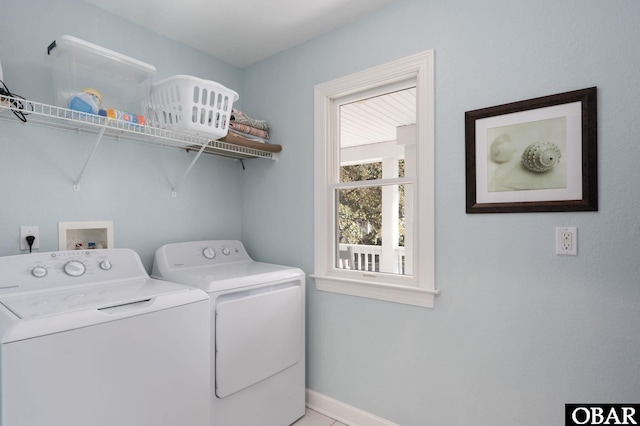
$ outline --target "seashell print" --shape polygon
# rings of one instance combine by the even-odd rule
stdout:
[[[515,151],[515,149],[511,143],[501,137],[497,139],[491,144],[490,151],[490,156],[493,161],[497,163],[503,163],[509,161],[512,157]]]
[[[555,166],[559,161],[561,157],[561,151],[556,145],[550,142],[540,141],[529,145],[522,154],[522,162],[525,167],[530,170],[537,173],[547,172]]]

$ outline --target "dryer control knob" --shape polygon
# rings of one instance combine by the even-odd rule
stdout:
[[[84,264],[78,261],[69,261],[64,265],[63,269],[65,273],[71,276],[75,277],[83,275],[86,271],[86,268]]]
[[[225,255],[229,255],[230,254],[230,250],[229,249],[225,247],[225,248],[222,249],[222,253]]]
[[[34,267],[31,272],[34,277],[41,278],[47,275],[47,271],[48,272],[46,268],[41,266],[37,266],[39,267]]]
[[[103,259],[99,264],[100,269],[107,271],[108,270],[112,269],[112,265],[109,259]]]
[[[216,254],[213,248],[209,247],[205,248],[203,251],[204,258],[205,257],[209,259],[214,259],[216,255]]]

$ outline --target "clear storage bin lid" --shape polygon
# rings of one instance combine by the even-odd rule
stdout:
[[[97,45],[88,42],[69,35],[63,35],[51,43],[47,50],[49,56],[53,58],[59,58],[66,54],[72,56],[75,63],[81,66],[88,67],[98,70],[102,73],[123,81],[140,82],[149,79],[155,75],[156,69],[154,66]]]

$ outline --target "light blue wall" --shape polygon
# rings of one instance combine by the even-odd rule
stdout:
[[[274,142],[284,145],[278,162],[250,160],[244,173],[236,161],[211,157],[201,158],[174,200],[170,195],[170,182],[181,176],[193,154],[130,143],[103,141],[78,193],[70,188],[91,148],[92,140],[70,133],[0,121],[0,255],[17,254],[19,225],[39,225],[43,250],[57,250],[57,221],[114,220],[117,246],[137,249],[149,268],[155,247],[166,242],[203,238],[242,238],[255,258],[298,266],[313,273],[313,85],[428,49],[436,51],[436,248],[437,286],[442,292],[432,310],[320,292],[308,281],[308,388],[407,426],[442,425],[562,425],[565,402],[638,402],[640,396],[640,268],[639,255],[640,225],[636,215],[639,197],[640,67],[640,4],[634,0],[594,0],[399,1],[380,12],[240,71],[222,62],[152,34],[76,0],[4,0],[0,17],[0,56],[9,88],[28,98],[51,101],[50,71],[43,55],[46,45],[61,34],[70,34],[156,65],[159,78],[175,74],[189,74],[218,81],[241,92],[240,108],[271,122]],[[598,85],[599,107],[599,213],[465,215],[464,111]],[[579,257],[554,255],[554,227],[578,226]]]
[[[640,221],[636,218],[640,196],[640,76],[640,3],[634,0],[536,0],[450,1],[400,0],[380,12],[245,69],[243,92],[248,110],[272,122],[272,138],[283,145],[282,161],[274,167],[264,162],[248,170],[243,189],[243,239],[258,258],[301,266],[310,274],[313,268],[313,87],[317,84],[424,50],[436,49],[436,250],[437,286],[442,292],[432,310],[315,291],[314,282],[309,280],[308,303],[308,388],[407,426],[442,425],[564,425],[564,403],[640,401]],[[593,86],[598,86],[599,166],[600,212],[465,215],[465,111]],[[555,226],[578,226],[579,256],[555,256],[554,235]]]
[[[41,239],[40,250],[58,250],[58,221],[114,221],[115,246],[133,248],[141,255],[146,267],[150,269],[155,249],[162,244],[175,241],[214,238],[239,238],[241,234],[241,167],[238,161],[203,155],[181,186],[177,198],[171,196],[172,183],[179,181],[195,153],[106,139],[102,141],[81,182],[81,191],[74,193],[72,186],[93,146],[96,137],[20,124],[17,119],[12,122],[0,120],[0,255],[19,254],[19,225],[39,225]],[[154,65],[157,69],[156,80],[175,74],[187,74],[217,81],[232,88],[240,88],[241,72],[230,65],[177,43],[164,39],[83,2],[75,0],[3,0],[0,15],[0,55],[6,83],[12,91],[28,99],[49,103],[55,102],[50,65],[46,58],[46,47],[59,36],[69,34]]]

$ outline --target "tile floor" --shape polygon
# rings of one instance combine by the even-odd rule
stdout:
[[[313,410],[306,408],[306,412],[305,416],[300,419],[291,426],[349,426],[342,423]]]

